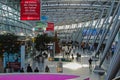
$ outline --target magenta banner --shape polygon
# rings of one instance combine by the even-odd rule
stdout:
[[[81,76],[70,75],[66,75],[62,74],[64,75],[60,74],[62,75],[58,74],[33,74],[29,73],[31,74],[27,73],[28,74],[21,73],[23,74],[10,74],[2,75],[4,74],[0,75],[0,80],[66,80],[71,79],[72,80],[72,79],[80,77]]]

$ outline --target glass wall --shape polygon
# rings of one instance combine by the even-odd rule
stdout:
[[[27,34],[31,34],[32,32],[32,28],[33,26],[29,23],[25,21],[21,21],[20,18],[20,12],[19,11],[14,9],[7,5],[1,2],[0,3],[0,32],[5,31],[14,33],[19,35],[21,33]]]

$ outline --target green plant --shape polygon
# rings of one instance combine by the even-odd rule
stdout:
[[[47,49],[46,43],[47,44],[54,41],[54,37],[51,37],[46,34],[40,35],[41,34],[37,35],[37,36],[35,40],[35,47],[38,51],[42,51],[46,49]]]
[[[6,52],[8,53],[8,60],[9,60],[9,53],[15,53],[19,51],[19,47],[16,43],[18,37],[14,34],[9,33],[5,33],[5,34],[0,35],[0,53],[1,51],[0,55],[3,56],[3,53]],[[9,61],[8,61],[8,62],[9,62]]]
[[[7,33],[5,34],[0,36],[0,43],[2,44],[1,48],[2,47],[3,50],[4,48],[4,51],[9,52],[14,52],[14,50],[16,47],[15,42],[16,42],[18,37],[14,34]]]

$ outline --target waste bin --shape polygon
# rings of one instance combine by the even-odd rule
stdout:
[[[63,71],[63,66],[62,62],[58,62],[57,65],[57,71],[58,73],[62,73]]]

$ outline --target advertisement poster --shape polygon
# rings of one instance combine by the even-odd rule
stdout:
[[[48,25],[46,29],[46,31],[54,31],[54,23],[50,22],[47,23]]]
[[[40,20],[40,0],[21,0],[20,7],[20,20]]]

